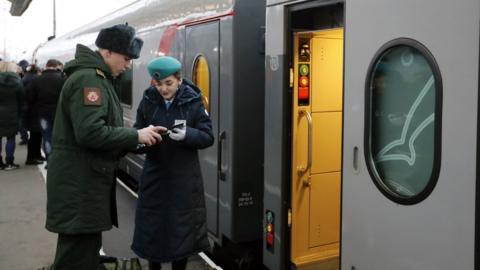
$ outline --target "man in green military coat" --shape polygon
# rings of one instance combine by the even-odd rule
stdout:
[[[64,66],[68,77],[62,89],[56,113],[53,134],[53,149],[48,161],[49,165],[47,180],[47,213],[46,228],[50,231],[58,234],[57,249],[53,266],[53,270],[96,270],[99,262],[99,251],[101,247],[101,232],[111,229],[117,222],[115,198],[115,172],[120,156],[126,151],[136,149],[138,144],[152,145],[161,141],[160,133],[167,130],[163,127],[149,127],[139,130],[123,127],[122,109],[112,82],[115,78],[130,67],[131,60],[139,57],[143,41],[135,37],[135,30],[127,25],[117,25],[101,30],[95,43],[100,50],[94,51],[78,43],[75,58]]]

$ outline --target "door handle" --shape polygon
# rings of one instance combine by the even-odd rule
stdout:
[[[358,172],[358,150],[359,150],[357,146],[356,145],[353,149],[353,170],[354,172]]]
[[[304,110],[299,110],[298,113],[299,113],[298,122],[304,115],[307,119],[308,125],[308,146],[307,153],[308,153],[306,166],[297,166],[297,172],[298,174],[302,174],[309,170],[311,168],[312,160],[312,119],[311,115],[308,111]]]
[[[227,140],[226,139],[226,133],[227,132],[223,131],[219,133],[218,140],[218,165],[217,163],[218,169],[218,178],[222,181],[226,181],[226,174],[227,168],[224,168],[223,163],[223,159],[222,161],[223,155],[223,141]]]

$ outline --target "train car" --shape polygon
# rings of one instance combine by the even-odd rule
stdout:
[[[133,61],[133,67],[117,81],[120,89],[119,94],[123,106],[125,126],[132,126],[135,120],[137,107],[145,89],[152,83],[145,67],[151,59],[160,55],[170,55],[179,59],[183,65],[183,75],[198,85],[202,91],[205,106],[212,120],[216,144],[200,153],[200,157],[205,188],[207,212],[207,224],[211,238],[219,246],[254,243],[255,248],[260,249],[262,236],[263,186],[263,166],[264,77],[264,36],[265,0],[140,0],[133,3],[72,32],[43,44],[36,52],[33,59],[41,65],[49,58],[56,58],[64,62],[73,58],[75,46],[78,42],[95,49],[94,41],[100,29],[125,22],[136,28],[138,35],[145,41],[139,59]],[[121,162],[120,169],[138,182],[145,156],[129,154]],[[246,264],[245,260],[240,259],[240,264]]]
[[[386,0],[321,0],[311,1],[267,0],[266,15],[266,51],[264,203],[264,223],[263,264],[270,269],[416,270],[421,269],[449,270],[454,269],[479,269],[478,156],[479,47],[480,5],[478,0],[451,1],[447,0],[402,1]]]
[[[71,58],[76,42],[92,46],[99,28],[127,21],[138,30],[145,43],[140,59],[134,62],[132,72],[120,82],[126,125],[131,125],[141,93],[150,83],[145,67],[150,59],[162,54],[173,55],[182,61],[185,75],[199,85],[205,97],[204,101],[213,121],[217,142],[212,148],[201,153],[206,192],[209,231],[217,246],[233,248],[240,253],[237,265],[224,269],[325,270],[356,270],[479,269],[479,212],[478,162],[480,10],[479,0],[403,0],[266,0],[201,0],[155,1],[138,1],[70,34],[47,43],[37,51],[38,60],[54,55],[63,60]],[[142,156],[127,156],[121,168],[133,178],[138,178],[142,163]],[[243,251],[236,244],[251,243],[262,251],[258,255]],[[261,265],[248,263],[252,256],[262,257]]]

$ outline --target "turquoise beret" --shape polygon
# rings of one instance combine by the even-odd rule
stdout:
[[[162,56],[151,60],[147,66],[147,68],[149,73],[152,78],[157,81],[164,79],[169,76],[173,74],[181,69],[181,63],[176,59],[172,57],[168,56]]]

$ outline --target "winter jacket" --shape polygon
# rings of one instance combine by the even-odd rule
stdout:
[[[21,103],[23,91],[23,87],[21,79],[16,73],[10,72],[0,72],[0,137],[10,137],[16,135],[19,127],[19,122]]]
[[[32,91],[33,95],[28,97],[30,98],[29,103],[35,104],[38,109],[38,117],[46,119],[53,121],[55,115],[58,99],[65,79],[62,74],[62,72],[57,70],[48,69],[43,71],[42,75],[34,79],[31,84]]]
[[[67,234],[76,234],[93,233],[108,230],[117,223],[115,196],[115,170],[122,152],[135,149],[137,145],[138,137],[137,131],[133,128],[124,128],[121,105],[113,87],[110,68],[106,64],[100,54],[82,45],[77,45],[75,59],[65,64],[65,71],[68,77],[61,91],[53,131],[53,149],[49,159],[47,181],[47,213],[46,228],[53,232]]]
[[[151,261],[164,262],[182,259],[209,248],[206,223],[206,213],[203,184],[198,155],[198,150],[211,146],[214,140],[211,122],[202,103],[199,89],[185,79],[179,89],[168,111],[163,99],[156,89],[152,87],[146,90],[138,108],[135,128],[141,128],[151,125],[158,125],[171,128],[176,119],[185,120],[187,125],[185,141],[174,141],[164,134],[162,142],[148,149],[146,155],[146,160],[139,185],[139,195],[135,220],[135,228],[132,249],[138,255]]]
[[[32,82],[39,76],[35,73],[27,72],[22,80],[25,91],[25,94],[23,99],[22,112],[22,120],[24,125],[27,130],[34,132],[41,132],[41,127],[39,121],[38,106],[35,100],[34,101],[34,96],[36,96],[36,89],[32,89]]]

